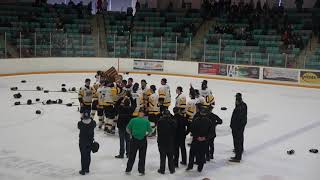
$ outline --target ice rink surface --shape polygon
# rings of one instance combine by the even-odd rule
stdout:
[[[16,86],[20,89],[35,89],[37,85],[49,90],[59,90],[64,82],[68,88],[82,86],[85,78],[93,78],[94,74],[50,74],[48,75],[30,75],[6,77],[0,77],[0,180],[29,180],[62,179],[73,180],[82,179],[105,180],[144,179],[155,179],[159,180],[174,179],[186,179],[199,180],[207,177],[213,180],[303,180],[319,180],[320,154],[311,154],[308,149],[315,148],[320,149],[320,112],[320,90],[303,88],[254,84],[216,80],[208,80],[208,86],[213,91],[216,101],[214,112],[224,120],[223,124],[217,127],[217,137],[215,141],[215,159],[206,164],[202,173],[198,173],[195,168],[190,172],[185,171],[186,166],[180,166],[172,176],[166,169],[166,176],[156,173],[160,163],[156,139],[149,139],[146,162],[146,175],[142,177],[138,176],[137,167],[137,158],[131,176],[125,175],[124,171],[126,166],[127,159],[120,160],[113,157],[119,153],[119,140],[117,135],[113,136],[107,135],[96,129],[95,139],[100,143],[100,151],[92,156],[92,161],[89,175],[83,176],[79,175],[80,165],[80,153],[78,147],[78,130],[76,125],[80,117],[76,107],[67,107],[63,105],[41,105],[43,104],[12,106],[15,101],[26,103],[27,99],[39,98],[43,101],[49,99],[63,99],[64,103],[74,102],[78,105],[77,94],[73,93],[65,93],[21,92],[22,98],[16,101],[13,97],[14,92],[10,91],[10,87]],[[244,101],[248,104],[248,122],[245,132],[245,139],[243,161],[239,164],[228,163],[227,160],[233,155],[232,151],[233,147],[231,132],[229,126],[231,116],[234,105],[234,97],[237,92],[242,92]],[[131,77],[138,82],[142,79],[146,79],[149,85],[160,85],[160,79],[164,77],[168,79],[168,83],[171,88],[172,99],[173,105],[175,96],[175,90],[178,85],[183,86],[185,95],[188,94],[190,81],[195,87],[199,87],[203,79],[152,75],[130,75],[124,75],[125,78]],[[295,155],[287,155],[286,150],[295,149]],[[36,110],[42,110],[42,115],[34,114]],[[221,111],[220,107],[228,107],[227,111]],[[27,80],[24,85],[20,80]]]

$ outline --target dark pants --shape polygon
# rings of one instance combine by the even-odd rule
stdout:
[[[160,108],[160,113],[162,114],[164,110],[167,110],[169,108],[167,106],[161,105]]]
[[[214,151],[214,138],[210,139],[207,143],[207,147],[206,158],[210,158],[213,157]]]
[[[157,123],[160,117],[160,114],[155,114],[157,115],[153,114],[149,114],[148,118],[151,123],[152,121],[153,125],[151,125],[151,127],[153,131],[152,135],[156,135]]]
[[[145,137],[143,140],[139,140],[132,138],[130,141],[130,149],[129,158],[127,164],[126,172],[130,172],[132,169],[136,156],[138,150],[139,152],[139,158],[138,169],[139,173],[144,173],[145,171],[145,162],[147,147],[147,141]]]
[[[165,172],[165,168],[166,158],[168,158],[168,164],[169,170],[172,174],[175,170],[173,159],[173,147],[172,150],[163,150],[160,148],[159,147],[160,157],[160,171]]]
[[[84,105],[80,107],[80,113],[85,113],[86,112],[90,114],[91,112],[91,105]]]
[[[185,164],[187,163],[186,147],[185,146],[185,137],[183,138],[177,139],[176,142],[175,150],[174,161],[175,165],[178,166],[179,156],[179,150],[181,150],[182,161],[181,162]]]
[[[91,162],[91,145],[85,145],[79,144],[80,151],[81,155],[81,170],[84,171],[89,171],[89,167]]]
[[[92,103],[91,109],[93,110],[97,110],[98,100],[94,100]]]
[[[235,157],[236,159],[241,160],[242,158],[243,149],[244,137],[244,128],[245,130],[244,126],[243,128],[236,129],[232,129],[233,143],[234,143]]]
[[[125,128],[118,128],[120,143],[120,150],[119,155],[123,156],[126,151],[126,154],[128,157],[130,145],[130,135],[127,133]]]
[[[205,161],[206,163],[205,156],[207,149],[207,142],[205,141],[201,141],[193,140],[191,144],[190,150],[189,161],[188,168],[193,168],[194,160],[194,158],[196,158],[196,162],[198,165],[198,170],[201,171],[202,171]]]

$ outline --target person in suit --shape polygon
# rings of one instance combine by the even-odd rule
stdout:
[[[80,130],[79,137],[79,147],[81,155],[81,170],[78,172],[82,175],[86,175],[84,174],[89,173],[89,168],[91,161],[91,147],[94,140],[94,130],[96,126],[96,122],[90,117],[90,112],[84,112],[82,119],[78,123],[78,129]]]
[[[242,158],[243,149],[244,137],[244,133],[245,127],[247,123],[247,107],[246,103],[242,100],[242,95],[241,93],[237,93],[236,95],[235,108],[233,111],[231,119],[230,127],[232,131],[233,140],[234,146],[235,157],[231,157],[230,162],[240,162]]]
[[[157,139],[158,147],[160,155],[160,168],[157,173],[164,174],[165,172],[165,167],[166,159],[168,159],[168,162],[169,170],[171,174],[175,173],[175,168],[173,158],[175,146],[176,125],[176,123],[171,114],[169,110],[165,109],[162,116],[161,117],[158,122],[157,130],[158,134]]]

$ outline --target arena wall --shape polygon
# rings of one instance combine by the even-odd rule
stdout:
[[[79,73],[94,72],[98,70],[106,70],[113,66],[120,72],[125,72],[141,74],[147,74],[170,75],[197,78],[203,78],[233,81],[251,83],[255,83],[292,86],[314,88],[320,88],[320,71],[310,70],[291,69],[242,65],[212,64],[214,63],[200,62],[177,61],[169,60],[153,60],[139,59],[117,58],[26,58],[22,59],[0,59],[0,76],[12,76],[28,74],[62,73]]]

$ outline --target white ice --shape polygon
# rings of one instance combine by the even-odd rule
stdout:
[[[138,176],[137,167],[137,158],[131,176],[125,175],[124,171],[126,166],[127,159],[120,160],[113,157],[119,153],[119,137],[107,135],[96,129],[95,139],[101,144],[99,152],[92,155],[92,161],[89,175],[82,176],[77,173],[80,168],[80,155],[78,147],[78,130],[76,125],[79,120],[79,113],[76,107],[67,107],[63,105],[41,105],[43,104],[12,106],[16,100],[12,97],[15,92],[9,91],[10,87],[16,86],[20,89],[35,89],[37,85],[49,90],[59,90],[63,82],[69,87],[79,87],[83,85],[84,79],[88,77],[93,79],[94,74],[51,74],[47,75],[31,75],[8,77],[0,77],[0,180],[17,180],[24,179],[29,180],[62,179],[72,180],[77,179],[111,180],[134,179],[190,179],[199,180],[207,177],[214,180],[233,180],[237,179],[260,180],[319,180],[320,154],[311,154],[308,149],[315,148],[320,149],[319,139],[320,127],[319,109],[320,105],[320,90],[303,88],[241,83],[217,80],[208,80],[209,87],[214,93],[216,100],[216,105],[214,112],[224,120],[223,124],[217,127],[217,137],[215,141],[215,159],[206,164],[202,173],[198,173],[196,169],[190,172],[185,171],[186,166],[179,166],[175,174],[170,175],[167,169],[165,175],[161,175],[156,172],[159,167],[159,156],[156,139],[149,139],[146,162],[146,175],[142,177]],[[233,144],[229,126],[230,119],[234,105],[234,95],[238,92],[242,92],[244,101],[248,104],[248,123],[245,133],[245,152],[243,156],[243,160],[239,165],[226,162],[232,155]],[[35,101],[36,97],[42,100],[62,98],[64,102],[77,102],[77,94],[68,93],[21,92],[22,98],[18,101],[25,102],[29,99]],[[166,76],[171,89],[173,103],[175,96],[175,88],[179,85],[184,87],[184,92],[187,96],[190,82],[197,88],[203,79]],[[150,75],[131,75],[124,75],[125,79],[132,76],[136,82],[146,78],[148,85],[154,84],[158,85],[164,76]],[[295,149],[295,155],[287,155],[286,150]],[[41,115],[34,114],[37,109],[42,111]],[[228,107],[227,111],[221,111],[220,107]],[[22,85],[21,81],[26,79],[27,83]]]

